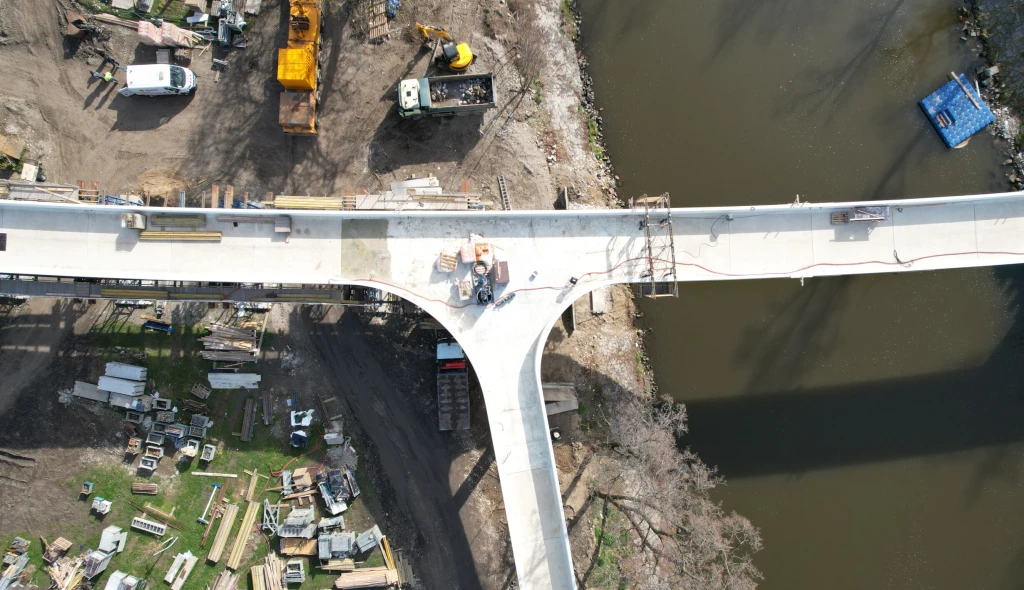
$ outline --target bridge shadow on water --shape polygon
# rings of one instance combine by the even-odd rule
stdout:
[[[762,331],[761,347],[769,351],[754,370],[749,389],[756,390],[771,382],[777,389],[731,397],[708,398],[687,402],[691,431],[681,442],[691,446],[710,465],[718,465],[726,479],[777,474],[794,474],[849,465],[992,448],[991,459],[979,467],[979,477],[1006,475],[1006,465],[1018,463],[1016,455],[998,447],[1024,442],[1024,391],[1018,378],[1024,335],[1024,265],[996,267],[994,276],[1008,296],[1013,325],[985,361],[973,367],[919,375],[799,390],[802,365],[774,352],[794,342],[808,352],[820,345],[826,350],[837,336],[823,317],[831,305],[817,305],[822,297],[833,303],[844,298],[842,279],[827,279],[837,284],[826,293],[798,294],[792,309],[816,315],[810,322],[781,321]]]

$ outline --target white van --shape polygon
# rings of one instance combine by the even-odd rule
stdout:
[[[196,86],[196,76],[190,69],[174,65],[158,64],[126,66],[127,74],[127,81],[119,93],[125,96],[141,95],[146,96],[181,95],[194,93]]]

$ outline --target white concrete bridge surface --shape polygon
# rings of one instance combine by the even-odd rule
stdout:
[[[521,589],[570,589],[576,586],[540,383],[540,355],[549,330],[566,306],[593,289],[615,283],[648,282],[653,265],[656,279],[686,281],[765,278],[793,278],[999,265],[1024,262],[1024,193],[1001,194],[891,201],[663,210],[651,211],[647,228],[643,209],[486,212],[369,212],[175,209],[0,201],[0,274],[29,276],[231,283],[350,284],[378,287],[405,297],[433,315],[461,342],[482,385]],[[443,249],[465,243],[471,234],[482,235],[510,268],[510,282],[495,297],[516,293],[515,299],[501,308],[460,301],[453,276],[438,270],[437,257]],[[206,231],[220,231],[221,242],[139,241],[139,231],[121,227],[124,212],[206,215]],[[291,216],[291,234],[276,233],[273,223],[220,222],[218,214],[237,216]],[[0,291],[17,283],[0,276]]]

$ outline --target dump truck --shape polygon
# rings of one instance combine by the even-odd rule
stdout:
[[[468,430],[470,426],[470,417],[468,383],[468,365],[461,346],[450,337],[441,337],[437,344],[437,384],[439,427],[440,431],[461,430]]]
[[[496,93],[493,74],[468,74],[411,79],[404,80],[399,84],[398,109],[400,117],[417,119],[424,116],[447,117],[483,112],[496,106]]]
[[[284,133],[314,136],[317,132],[316,110],[320,102],[322,38],[321,33],[322,13],[322,0],[289,0],[289,29],[287,47],[279,49],[277,78],[285,89],[280,95],[279,122]]]

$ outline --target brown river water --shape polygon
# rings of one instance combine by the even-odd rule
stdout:
[[[716,498],[760,527],[766,548],[754,559],[765,575],[765,590],[874,589],[1020,589],[1024,582],[1024,267],[1013,267],[820,279],[747,281],[681,284],[679,299],[643,303],[650,356],[661,392],[688,404],[691,431],[682,439],[729,481]],[[948,80],[950,70],[972,72],[977,63],[956,29],[956,4],[950,0],[821,2],[808,0],[581,0],[584,40],[607,143],[625,196],[670,191],[674,206],[736,205],[840,200],[968,194],[1006,190],[997,152],[989,135],[978,134],[964,150],[947,150],[915,103]]]

